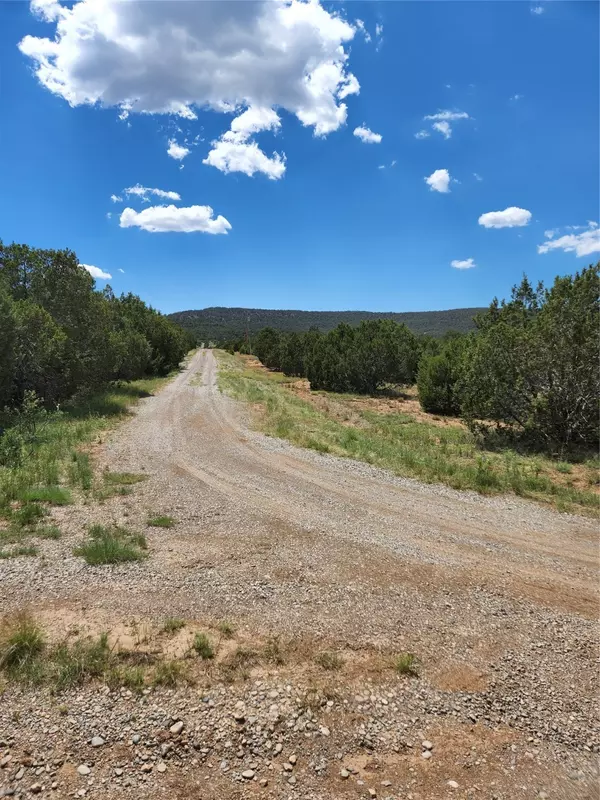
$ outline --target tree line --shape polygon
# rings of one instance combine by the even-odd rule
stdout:
[[[115,380],[131,380],[151,375],[165,375],[177,366],[194,343],[190,335],[131,293],[116,297],[109,285],[101,292],[96,290],[94,280],[80,264],[75,253],[69,250],[44,250],[21,244],[4,245],[0,240],[0,409],[17,409],[32,393],[48,408],[80,394],[95,391]]]
[[[475,331],[469,334],[449,333],[440,338],[413,334],[406,326],[387,319],[364,321],[355,327],[342,323],[326,334],[314,329],[304,333],[286,333],[267,326],[249,341],[242,337],[225,344],[227,350],[254,354],[266,367],[309,380],[312,389],[371,394],[389,386],[408,386],[417,383],[420,403],[426,412],[462,416],[474,431],[503,431],[531,443],[560,453],[571,447],[597,447],[600,440],[598,399],[600,395],[599,324],[600,262],[572,276],[557,277],[549,289],[541,283],[534,289],[526,277],[513,289],[510,301],[493,300],[488,310],[475,316]]]

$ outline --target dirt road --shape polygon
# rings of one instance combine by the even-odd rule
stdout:
[[[79,711],[67,729],[42,697],[38,702],[47,730],[55,716],[62,748],[84,759],[87,738],[102,728],[120,749],[118,758],[108,745],[95,753],[97,780],[81,785],[81,776],[64,778],[65,793],[83,787],[89,795],[141,797],[155,782],[172,797],[339,798],[369,796],[423,800],[448,796],[498,798],[597,798],[598,727],[596,722],[598,573],[597,524],[512,497],[489,498],[398,478],[364,464],[303,451],[248,430],[245,410],[218,391],[214,353],[203,349],[158,396],[142,401],[133,419],[119,427],[96,455],[106,468],[148,474],[132,496],[54,512],[67,537],[44,545],[44,568],[25,560],[0,565],[0,600],[8,610],[30,604],[56,636],[109,629],[116,641],[132,644],[132,626],[147,625],[145,647],[165,655],[184,655],[194,630],[207,630],[219,640],[216,664],[199,666],[195,689],[155,690],[145,697],[196,732],[204,746],[175,741],[170,758],[158,754],[157,719],[147,720],[134,697],[120,701],[133,707],[146,737],[148,760],[143,763],[112,702],[89,710],[103,690],[90,688],[77,693],[89,714]],[[147,529],[151,557],[142,564],[91,568],[71,554],[87,522],[112,521],[142,529],[149,513],[168,513],[179,521],[173,530]],[[219,669],[237,648],[257,653],[276,642],[282,657],[254,659],[243,676],[225,684]],[[392,667],[395,654],[415,652],[421,665],[418,679],[397,675]],[[4,739],[11,752],[36,739],[34,715]],[[12,714],[32,704],[11,688],[0,716],[0,733]],[[185,618],[187,628],[167,641],[158,631],[165,616]],[[298,760],[284,768],[272,755],[278,736],[285,756],[295,750]],[[235,702],[254,709],[251,723],[231,721]],[[225,618],[237,630],[232,642],[214,633]],[[144,763],[160,763],[168,769],[140,772]],[[340,654],[334,665],[323,663],[322,652]],[[127,764],[124,775],[114,776],[115,759]],[[307,691],[317,693],[319,702],[306,704]],[[281,718],[271,721],[273,704]]]

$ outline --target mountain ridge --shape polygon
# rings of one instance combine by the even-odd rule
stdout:
[[[199,342],[221,342],[253,334],[262,328],[269,326],[285,332],[302,332],[314,327],[326,332],[342,322],[357,326],[362,320],[381,319],[390,319],[407,325],[414,333],[440,336],[449,330],[467,332],[474,329],[473,317],[486,309],[479,307],[452,309],[435,311],[401,312],[351,311],[309,311],[289,309],[265,309],[217,306],[171,313],[168,317],[195,336]]]

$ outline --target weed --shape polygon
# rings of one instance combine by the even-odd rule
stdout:
[[[555,464],[555,468],[559,473],[566,474],[570,474],[572,471],[572,465],[566,462],[558,462]]]
[[[13,678],[22,680],[31,678],[39,662],[40,657],[45,647],[45,638],[41,629],[29,615],[21,614],[6,625],[0,636],[0,669],[4,670]]]
[[[185,622],[183,619],[170,617],[165,620],[162,626],[162,631],[170,634],[174,634],[185,626]]]
[[[76,486],[85,491],[89,491],[92,487],[93,481],[93,472],[89,455],[74,449],[71,455],[71,460],[68,467],[68,471],[69,481],[72,486]]]
[[[145,685],[145,673],[142,667],[136,666],[112,666],[105,677],[107,685],[112,689],[124,687],[136,692],[141,693]]]
[[[13,511],[11,521],[15,526],[22,528],[30,527],[34,525],[46,515],[47,511],[40,505],[34,502],[26,502],[19,508]]]
[[[230,639],[234,637],[235,631],[235,627],[229,622],[223,619],[217,626],[217,628],[221,634],[225,639]]]
[[[89,536],[87,540],[74,550],[75,555],[81,555],[89,565],[110,564],[141,560],[148,556],[145,552],[146,546],[145,538],[140,534],[135,534],[117,526],[110,528],[100,525],[92,525],[89,530]]]
[[[192,646],[196,653],[204,660],[208,660],[214,658],[214,650],[206,634],[200,632],[195,635]]]
[[[181,663],[177,661],[167,661],[165,662],[159,662],[156,666],[152,681],[154,685],[173,687],[177,685],[183,676],[183,668]]]
[[[394,661],[394,668],[398,674],[416,677],[419,675],[419,666],[417,658],[414,654],[407,652],[408,653],[403,653],[397,656]]]
[[[60,486],[42,486],[25,489],[20,495],[20,500],[27,502],[31,501],[44,502],[54,505],[62,506],[71,504],[73,502],[70,492],[66,489]]]
[[[323,651],[315,656],[315,662],[324,669],[328,671],[340,670],[344,663],[343,658],[338,653],[330,651]]]
[[[267,642],[263,650],[264,658],[268,661],[277,665],[281,665],[285,663],[283,652],[280,644],[279,637],[270,637]]]
[[[245,680],[249,675],[249,668],[259,662],[259,656],[257,652],[251,649],[243,647],[237,647],[236,650],[229,654],[220,664],[220,671],[223,678],[226,682],[232,683],[236,678],[240,677]]]
[[[176,520],[172,517],[167,515],[150,517],[147,521],[147,525],[151,527],[172,528],[176,524]]]
[[[51,539],[56,540],[61,538],[62,534],[59,528],[55,525],[46,525],[37,527],[32,534],[37,538],[44,539]]]
[[[103,478],[106,483],[114,485],[122,485],[129,486],[147,480],[148,476],[143,474],[124,472],[115,472],[105,471],[103,474]]]
[[[0,559],[5,559],[23,556],[34,556],[38,555],[38,549],[33,545],[22,544],[14,547],[10,550],[0,550]]]
[[[71,645],[64,643],[59,644],[49,656],[49,676],[58,690],[83,683],[85,679],[103,677],[110,665],[112,658],[112,654],[108,644],[108,636],[104,632],[96,641],[90,640],[77,640]]]

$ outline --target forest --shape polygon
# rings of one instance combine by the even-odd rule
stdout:
[[[598,364],[600,261],[571,276],[557,277],[551,287],[532,286],[526,277],[513,289],[510,301],[493,300],[489,308],[475,317],[475,330],[470,333],[449,332],[440,338],[412,333],[406,325],[385,319],[362,321],[355,328],[343,322],[331,331],[283,332],[268,326],[252,337],[241,337],[226,344],[227,351],[252,353],[268,368],[309,380],[311,389],[369,394],[417,384],[420,402],[424,410],[438,414],[461,416],[472,429],[483,436],[503,436],[562,456],[570,450],[597,448],[599,441],[598,398],[600,394],[600,372]]]
[[[246,335],[253,336],[265,327],[272,327],[283,333],[302,333],[314,328],[326,333],[341,323],[355,326],[364,321],[386,319],[405,324],[413,333],[440,336],[451,330],[464,333],[474,329],[474,316],[484,308],[463,308],[439,311],[400,312],[344,311],[314,311],[211,307],[200,310],[181,311],[170,314],[169,318],[194,335],[198,343],[211,343],[220,344]]]
[[[43,250],[20,244],[5,245],[0,242],[0,410],[4,409],[3,424],[8,428],[12,417],[26,404],[55,409],[61,404],[100,390],[115,381],[129,381],[146,376],[166,375],[175,368],[194,344],[191,336],[133,294],[115,296],[109,285],[101,292],[95,289],[94,279],[80,264],[75,253],[69,250]]]

